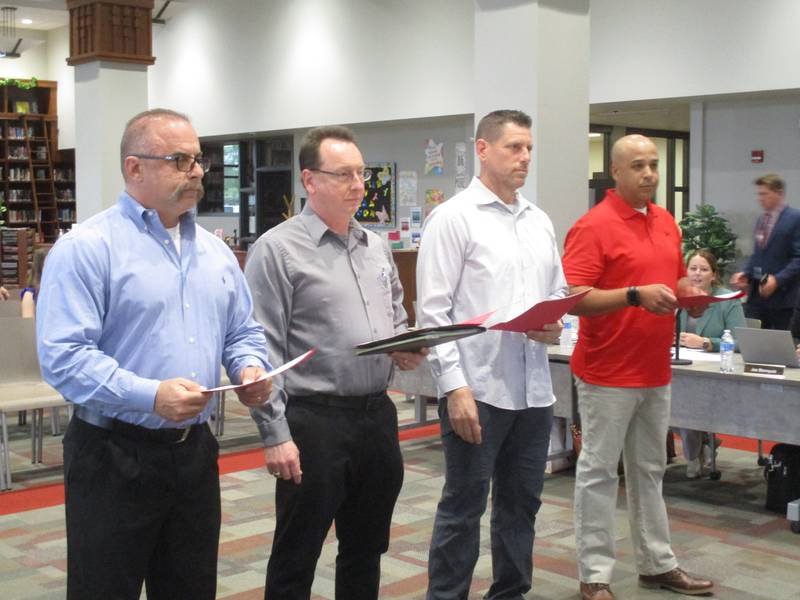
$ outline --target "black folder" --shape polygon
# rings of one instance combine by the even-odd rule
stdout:
[[[364,343],[356,346],[355,351],[356,356],[363,356],[401,351],[406,352],[414,352],[426,347],[430,347],[485,332],[486,328],[482,326],[471,324],[455,324],[443,326],[423,328],[405,332],[388,338]]]

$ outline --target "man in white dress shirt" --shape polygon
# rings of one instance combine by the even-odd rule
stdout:
[[[485,599],[520,599],[531,588],[534,521],[539,507],[555,399],[552,391],[546,345],[558,339],[562,324],[554,323],[525,334],[493,331],[432,348],[429,356],[441,399],[439,409],[446,464],[445,486],[437,510],[430,550],[428,600],[466,599],[479,552],[480,519],[485,510],[491,481],[493,506],[491,528],[493,582]],[[493,320],[507,320],[543,299],[565,296],[567,289],[552,224],[547,215],[518,193],[528,174],[532,148],[531,118],[520,111],[502,110],[487,114],[478,125],[475,146],[480,163],[480,176],[473,179],[468,188],[435,209],[426,221],[417,264],[417,313],[422,327],[452,324],[496,309]]]

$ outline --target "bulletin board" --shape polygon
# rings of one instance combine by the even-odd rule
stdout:
[[[355,215],[356,220],[362,224],[373,227],[381,227],[394,228],[395,224],[396,204],[396,169],[394,163],[386,162],[366,163],[365,168],[371,172],[370,178],[364,182],[365,192],[362,202]]]

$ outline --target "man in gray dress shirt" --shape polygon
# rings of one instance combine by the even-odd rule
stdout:
[[[318,350],[312,360],[275,381],[271,402],[252,412],[265,444],[267,468],[276,478],[276,529],[267,570],[265,599],[309,599],[316,563],[329,528],[334,520],[339,544],[336,566],[336,598],[340,600],[370,600],[378,598],[381,554],[387,551],[392,511],[402,483],[403,467],[398,440],[396,409],[386,393],[394,362],[401,369],[416,368],[424,356],[419,353],[397,353],[357,358],[351,351],[356,344],[388,337],[406,329],[407,315],[402,306],[402,289],[391,253],[379,236],[363,228],[353,217],[364,196],[364,162],[351,131],[342,127],[322,127],[311,130],[304,139],[298,159],[309,201],[301,214],[266,232],[253,246],[244,271],[253,294],[256,318],[265,326],[272,364],[280,364],[314,346]]]

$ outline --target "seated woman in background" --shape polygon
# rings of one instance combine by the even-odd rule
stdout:
[[[35,318],[35,304],[38,293],[45,260],[49,248],[39,248],[34,251],[31,270],[29,274],[27,287],[23,288],[20,292],[21,306],[21,316],[24,318]]]
[[[738,299],[710,304],[700,319],[689,318],[684,310],[680,314],[680,344],[686,348],[702,349],[708,352],[719,352],[720,339],[727,328],[735,338],[735,328],[746,326],[742,302]],[[691,284],[712,295],[730,294],[730,290],[721,287],[716,257],[707,250],[701,249],[690,253],[687,260],[687,273]],[[687,477],[694,478],[702,476],[703,432],[687,429],[678,429],[683,445],[683,450],[687,463]]]

